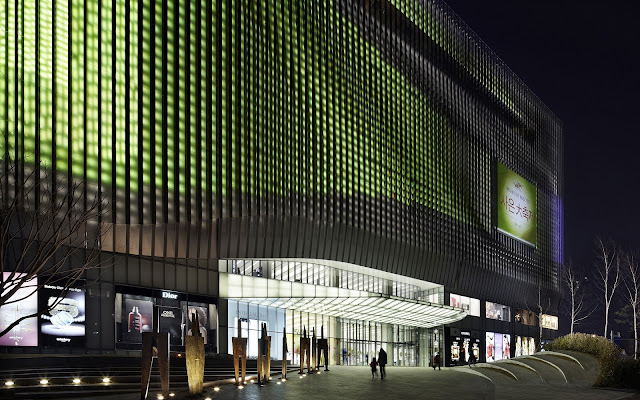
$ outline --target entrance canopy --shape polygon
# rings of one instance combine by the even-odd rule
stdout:
[[[370,292],[279,280],[220,272],[220,297],[266,306],[288,309],[349,319],[353,319],[392,324],[429,328],[451,323],[463,319],[468,313],[462,309],[427,302]]]

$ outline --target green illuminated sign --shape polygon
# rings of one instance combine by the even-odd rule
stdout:
[[[508,235],[532,245],[536,247],[537,241],[537,192],[536,187],[502,164],[498,162],[497,169],[498,212],[497,219],[497,226],[498,230]]]

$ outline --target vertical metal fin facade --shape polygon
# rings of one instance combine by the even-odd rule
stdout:
[[[105,249],[119,254],[114,282],[178,288],[183,270],[205,279],[191,291],[216,294],[215,279],[205,274],[218,258],[296,257],[339,260],[440,283],[459,291],[513,305],[521,301],[522,288],[536,288],[541,277],[545,288],[557,294],[557,267],[562,261],[562,125],[556,117],[442,1],[395,0],[195,0],[0,0],[0,151],[7,157],[43,161],[56,169],[58,179],[85,180],[88,193],[98,191],[112,202],[103,219],[114,226]],[[538,188],[538,244],[535,248],[503,235],[495,230],[495,163],[502,162]]]

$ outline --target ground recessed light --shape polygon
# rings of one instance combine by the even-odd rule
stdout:
[[[46,379],[42,379],[41,381],[40,379],[40,384],[45,385],[46,385],[50,382]]]
[[[75,384],[77,384],[81,383],[81,380],[78,378],[74,378],[72,382]]]
[[[214,389],[212,390],[216,391],[220,391],[220,388],[218,387],[214,387]]]
[[[254,383],[254,380],[252,379],[251,378],[250,383]]]
[[[164,396],[162,394],[158,394],[157,397],[158,400],[163,400],[164,398]]]
[[[213,400],[209,397],[208,397],[203,400]]]
[[[242,389],[245,387],[241,385],[237,387],[239,388],[237,389]]]
[[[6,381],[5,384],[7,386],[13,386],[15,383],[13,381],[9,380],[10,381]]]
[[[169,395],[170,397],[174,397],[175,395],[175,393],[170,393]]]
[[[278,386],[279,385],[283,382],[277,382]]]
[[[282,382],[286,382],[288,380],[286,378],[282,378],[281,380]]]
[[[102,379],[102,382],[104,383],[108,383],[112,382],[110,380],[110,378],[106,377]]]

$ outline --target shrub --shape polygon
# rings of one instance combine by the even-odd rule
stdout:
[[[606,387],[626,387],[637,385],[638,377],[640,370],[640,363],[636,360],[624,359],[620,357],[619,351],[618,347],[606,338],[601,336],[595,336],[579,333],[575,333],[558,338],[545,346],[546,349],[551,351],[562,350],[569,350],[581,352],[593,355],[598,359],[600,368],[600,373],[593,386]]]

